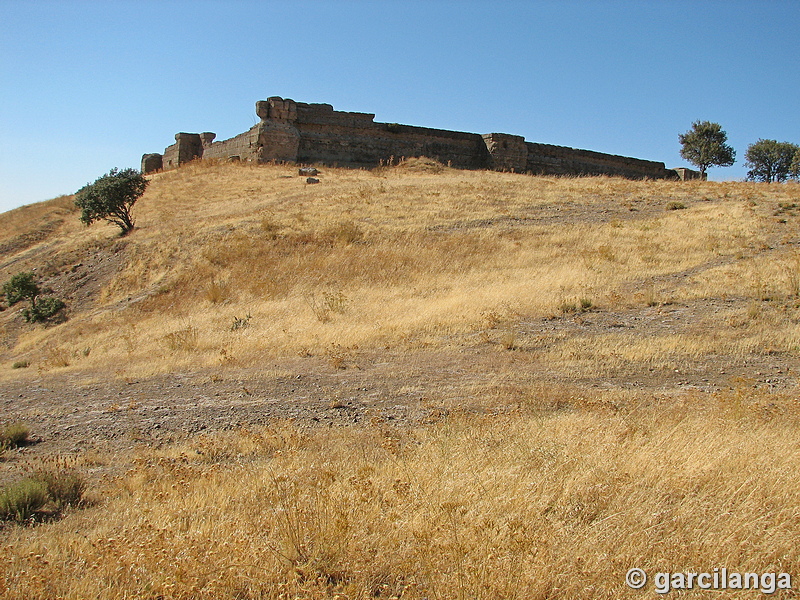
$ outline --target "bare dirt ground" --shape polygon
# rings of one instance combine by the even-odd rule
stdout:
[[[273,361],[258,368],[218,368],[138,379],[109,379],[100,373],[30,373],[23,379],[0,382],[0,406],[7,421],[24,421],[31,429],[34,443],[17,451],[17,458],[46,455],[129,450],[141,446],[157,446],[216,431],[257,427],[288,419],[303,427],[335,427],[362,424],[404,426],[436,421],[453,410],[486,412],[513,410],[523,404],[552,408],[569,407],[569,389],[573,396],[587,396],[616,390],[669,400],[690,393],[712,393],[742,388],[780,394],[797,388],[800,363],[796,357],[779,354],[740,356],[714,354],[692,361],[646,368],[640,363],[617,363],[600,376],[587,376],[547,360],[549,347],[577,335],[590,341],[593,336],[634,333],[638,337],[685,333],[710,316],[728,313],[738,302],[734,299],[608,311],[600,309],[554,318],[520,319],[512,349],[501,344],[502,330],[490,328],[476,336],[454,340],[449,347],[428,350],[364,352],[343,350],[338,356],[300,357]],[[549,406],[547,388],[558,389],[558,406]]]

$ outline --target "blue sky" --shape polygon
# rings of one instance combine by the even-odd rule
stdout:
[[[531,140],[666,162],[667,166],[682,165],[677,137],[699,119],[720,122],[738,156],[734,167],[710,169],[712,180],[743,179],[746,146],[762,137],[800,143],[799,0],[655,1],[322,1],[80,1],[0,0],[0,211],[74,191],[114,167],[138,167],[142,153],[163,151],[177,131],[215,131],[218,140],[234,136],[255,124],[254,101],[276,95],[301,101],[331,103],[335,109],[376,113],[376,120],[480,133],[501,132],[522,135]]]

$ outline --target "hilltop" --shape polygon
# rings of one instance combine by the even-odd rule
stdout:
[[[25,420],[41,443],[24,450],[29,457],[74,453],[94,476],[129,474],[99,487],[100,510],[113,535],[74,515],[19,547],[45,544],[53,565],[92,555],[109,585],[103,597],[143,593],[144,583],[118,575],[83,541],[70,549],[48,537],[73,525],[88,540],[121,539],[120,551],[133,565],[137,535],[162,548],[147,526],[172,531],[179,516],[157,503],[182,486],[195,514],[214,506],[226,524],[218,530],[190,530],[206,559],[189,551],[184,593],[258,591],[229,571],[200,585],[200,563],[236,553],[252,558],[250,582],[275,572],[272,592],[357,593],[386,586],[386,596],[423,597],[438,589],[437,597],[487,597],[546,597],[553,585],[579,597],[586,581],[626,598],[622,578],[634,559],[681,568],[681,545],[702,520],[710,545],[694,547],[685,560],[716,566],[726,546],[713,540],[752,540],[762,511],[778,533],[736,565],[775,570],[782,541],[796,539],[796,522],[780,517],[798,501],[793,486],[778,484],[798,455],[796,388],[800,357],[800,185],[694,181],[634,181],[607,177],[563,178],[451,169],[430,160],[416,159],[370,171],[322,168],[318,185],[307,185],[294,167],[206,161],[150,176],[152,184],[133,208],[137,229],[122,239],[112,225],[82,226],[68,196],[0,215],[0,275],[32,269],[69,306],[65,322],[46,326],[24,324],[17,307],[0,312],[0,385],[6,421]],[[254,533],[235,518],[251,501],[248,488],[234,481],[251,475],[271,504],[304,515],[296,524],[261,523],[274,553],[253,550]],[[635,541],[643,520],[669,507],[674,521],[658,523],[668,540],[659,554]],[[148,589],[164,594],[179,576],[151,555],[146,557]],[[738,499],[740,485],[770,480],[763,497]],[[151,507],[161,524],[145,526],[132,498]],[[704,522],[704,511],[728,511],[736,517],[724,524]],[[770,463],[747,468],[764,444],[770,447]],[[304,491],[290,501],[279,473]],[[568,584],[558,574],[583,567],[594,565]],[[59,593],[88,591],[61,577]],[[530,472],[537,495],[515,487]],[[397,529],[359,530],[376,519]],[[220,530],[236,550],[216,547]],[[494,564],[492,577],[480,577],[479,564]],[[316,524],[322,500],[333,512]],[[17,459],[4,462],[1,473],[13,473]],[[781,569],[797,568],[796,559],[781,559]],[[212,500],[208,488],[234,501]],[[583,558],[566,550],[578,542]],[[626,560],[601,558],[629,551]],[[51,566],[28,567],[46,575]],[[488,538],[505,540],[500,550]]]
[[[512,333],[518,355],[539,356],[573,371],[605,356],[604,377],[619,372],[621,351],[636,363],[659,369],[694,362],[709,353],[732,360],[749,355],[755,361],[766,347],[782,353],[793,346],[792,330],[773,319],[793,316],[798,273],[796,215],[798,187],[741,183],[628,181],[614,178],[565,179],[453,170],[423,160],[372,172],[326,169],[321,186],[306,185],[292,167],[202,163],[152,177],[151,187],[134,208],[138,229],[121,239],[112,226],[82,227],[68,196],[1,215],[2,278],[31,268],[69,304],[68,321],[48,328],[22,325],[16,309],[2,313],[5,364],[27,359],[35,370],[74,372],[109,368],[119,377],[135,377],[227,365],[254,366],[266,359],[323,355],[334,347],[362,352],[485,347]],[[575,334],[603,340],[590,356],[569,358]],[[650,342],[628,332],[658,319],[660,314],[675,325],[649,334]],[[723,340],[704,340],[702,325],[723,331]],[[653,349],[669,338],[671,351]],[[27,375],[6,370],[5,378]],[[680,348],[682,338],[693,351]]]

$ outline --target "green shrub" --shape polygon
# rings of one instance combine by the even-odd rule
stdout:
[[[20,272],[11,277],[11,279],[4,284],[2,289],[9,307],[25,299],[32,300],[41,293],[41,291],[35,280],[33,272]]]
[[[248,328],[250,325],[251,315],[248,313],[246,317],[242,318],[238,317],[234,317],[233,323],[231,327],[231,331],[236,331],[242,329]]]
[[[566,302],[561,303],[559,307],[560,311],[565,314],[568,314],[577,312],[578,308],[576,304],[572,302],[568,302],[564,301]]]
[[[28,368],[30,366],[30,362],[26,360],[21,360],[19,361],[15,361],[12,365],[12,369]]]
[[[18,522],[23,522],[27,520],[35,513],[47,504],[49,497],[46,484],[42,481],[32,478],[27,478],[0,490],[0,520],[14,520]]]
[[[685,204],[681,202],[677,201],[672,201],[667,204],[667,209],[670,210],[680,210],[685,209],[687,208]]]
[[[0,432],[0,445],[8,447],[17,447],[25,444],[28,440],[30,433],[29,427],[21,423],[13,423],[4,427]]]
[[[58,298],[47,296],[38,299],[38,303],[34,304],[29,308],[23,310],[22,314],[27,322],[43,322],[51,319],[66,306],[64,302]]]
[[[68,470],[49,470],[38,472],[36,479],[45,484],[48,496],[59,510],[69,506],[76,506],[81,502],[86,486],[86,480],[77,472],[68,468]]]

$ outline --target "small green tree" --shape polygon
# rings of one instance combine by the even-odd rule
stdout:
[[[124,236],[134,228],[134,222],[131,216],[130,211],[133,205],[144,193],[149,182],[142,173],[134,169],[125,169],[121,171],[115,168],[107,174],[97,179],[94,183],[86,185],[77,192],[75,199],[75,203],[81,210],[80,220],[87,225],[99,220],[104,220],[120,227]]]
[[[733,165],[735,161],[735,150],[726,144],[727,134],[718,123],[714,123],[707,121],[697,121],[692,124],[692,129],[683,134],[679,134],[679,140],[682,146],[680,153],[681,157],[700,168],[701,176],[705,175],[707,169],[712,166],[720,166],[725,167]]]
[[[767,139],[759,139],[756,143],[750,144],[745,155],[746,165],[750,169],[747,174],[747,179],[764,182],[782,182],[796,174],[799,166],[796,162],[800,147],[791,143]]]
[[[42,296],[43,291],[38,284],[32,272],[22,272],[15,275],[3,285],[2,290],[10,307],[23,300],[29,300],[31,306],[22,311],[23,316],[27,322],[37,322],[49,320],[65,307],[65,303],[59,299],[51,296]]]

